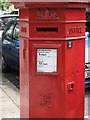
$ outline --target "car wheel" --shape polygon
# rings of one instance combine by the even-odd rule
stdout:
[[[9,72],[10,70],[10,68],[6,62],[3,56],[2,57],[2,72]]]

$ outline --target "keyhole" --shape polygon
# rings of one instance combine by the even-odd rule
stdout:
[[[71,85],[71,89],[73,90],[74,86],[73,82]]]

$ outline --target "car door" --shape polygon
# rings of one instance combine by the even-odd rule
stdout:
[[[13,67],[18,70],[19,70],[19,25],[17,22],[14,26],[13,35],[12,35],[11,48],[10,55],[13,62],[12,63],[12,67]]]
[[[13,33],[14,25],[15,24],[11,23],[7,25],[6,29],[3,34],[3,35],[2,39],[3,37],[2,42],[2,54],[5,59],[5,60],[7,63],[7,64],[11,66],[12,62],[12,59],[10,54],[11,52],[11,45],[12,37]]]

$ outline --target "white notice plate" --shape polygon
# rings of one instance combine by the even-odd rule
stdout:
[[[37,49],[37,72],[57,72],[57,49]]]

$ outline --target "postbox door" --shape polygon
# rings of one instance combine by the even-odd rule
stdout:
[[[30,105],[30,117],[33,118],[53,118],[60,118],[64,117],[64,113],[65,109],[64,105],[65,99],[64,76],[63,78],[64,74],[64,42],[51,42],[53,43],[45,42],[30,42],[30,47],[29,45],[30,51],[30,80],[29,84],[30,88],[29,87]]]

